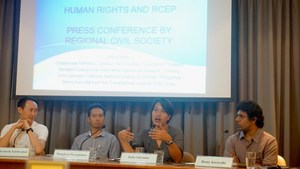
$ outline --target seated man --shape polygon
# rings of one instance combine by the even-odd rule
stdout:
[[[48,135],[48,131],[47,127],[34,121],[37,115],[38,109],[37,102],[34,98],[30,97],[24,97],[18,101],[18,112],[21,118],[17,122],[7,125],[2,129],[0,139],[0,147],[12,147],[25,148],[29,148],[31,157],[33,155],[40,155],[44,154],[45,143],[47,139]]]
[[[237,107],[237,114],[236,121],[240,131],[235,134],[231,136],[227,139],[225,147],[224,156],[233,157],[235,162],[245,164],[245,160],[246,152],[249,151],[256,152],[256,163],[265,166],[269,166],[276,165],[277,163],[278,148],[276,138],[261,129],[264,125],[264,119],[263,112],[259,105],[252,101],[244,101],[239,103]]]
[[[115,136],[108,132],[103,129],[104,127],[105,113],[104,109],[101,104],[95,103],[90,105],[89,105],[87,109],[88,120],[90,125],[90,130],[87,132],[80,135],[76,137],[71,148],[71,149],[76,150],[90,150],[90,147],[94,147],[98,148],[96,158],[102,157],[113,158],[119,158],[120,156],[120,146],[118,140]]]

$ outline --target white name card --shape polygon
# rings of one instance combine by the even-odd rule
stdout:
[[[5,147],[1,147],[0,150],[0,156],[11,157],[28,157],[29,155],[29,148],[19,148]]]
[[[200,167],[215,167],[230,168],[232,167],[233,159],[232,157],[224,157],[208,156],[197,156],[195,164],[195,166]]]
[[[122,152],[120,160],[120,162],[127,163],[144,163],[155,164],[157,160],[157,154],[149,153],[130,153]]]
[[[72,150],[56,149],[55,149],[53,157],[56,158],[60,158],[74,160],[89,160],[90,151],[86,151]]]

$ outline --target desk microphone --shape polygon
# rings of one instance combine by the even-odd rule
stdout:
[[[222,154],[219,153],[221,153],[220,150],[220,149],[222,142],[223,144],[224,134],[230,132],[228,130],[224,130],[222,133],[222,135],[219,143],[217,149],[217,155],[222,156]]]
[[[150,138],[148,144],[148,153],[150,153],[150,149],[151,143],[153,139],[149,137]],[[155,128],[155,124],[153,124],[150,129],[149,131],[153,130]],[[146,148],[146,147],[145,146],[145,148]]]
[[[102,129],[106,127],[107,126],[103,125],[102,128],[96,131],[90,135],[88,135],[86,139],[85,139],[81,142],[79,150],[82,150],[82,146],[84,142],[94,135],[98,132],[102,130]]]
[[[252,144],[254,142],[252,138],[250,144],[247,145],[246,148],[249,148]]]
[[[13,143],[13,147],[15,147],[15,142],[18,136],[24,131],[25,131],[25,129],[21,129],[21,130],[14,139]]]

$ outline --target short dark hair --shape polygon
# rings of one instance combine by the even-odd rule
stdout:
[[[164,98],[158,98],[153,102],[151,112],[153,111],[156,103],[160,103],[163,108],[167,114],[171,116],[168,122],[170,121],[173,116],[174,112],[174,108],[172,103],[168,100]]]
[[[105,110],[103,106],[99,103],[93,103],[89,105],[88,106],[86,111],[88,116],[89,117],[90,117],[91,111],[92,109],[97,108],[101,109],[103,111],[104,117],[105,115]]]
[[[256,117],[256,123],[255,123],[258,128],[262,128],[264,125],[264,117],[262,108],[255,102],[253,101],[241,101],[237,106],[237,111],[242,111],[247,113],[249,120],[254,120]]]
[[[37,100],[35,98],[28,96],[24,96],[26,97],[22,97],[19,101],[18,100],[17,107],[21,107],[23,110],[25,106],[27,101],[30,100],[36,103],[37,103]]]

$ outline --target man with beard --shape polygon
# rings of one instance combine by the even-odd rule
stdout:
[[[263,130],[262,129],[264,125],[264,116],[262,110],[258,104],[252,101],[244,101],[239,103],[237,107],[237,113],[236,122],[238,126],[239,131],[235,134],[231,136],[227,139],[225,147],[224,156],[230,157],[234,157],[234,162],[238,163],[245,164],[246,153],[247,151],[256,152],[256,164],[264,166],[271,166],[277,164],[278,148],[277,142],[275,138],[271,135]]]
[[[75,138],[73,144],[71,148],[73,150],[89,150],[93,147],[94,148],[96,148],[96,158],[105,157],[112,159],[115,158],[119,158],[120,156],[120,146],[118,141],[116,137],[110,133],[104,130],[105,111],[101,104],[97,103],[93,103],[87,107],[88,123],[89,121],[90,126],[90,130],[87,132],[80,135]]]
[[[130,128],[128,128],[119,132],[118,135],[119,140],[122,147],[125,152],[134,152],[134,147],[144,147],[145,151],[153,154],[154,150],[164,150],[164,162],[180,162],[183,152],[183,133],[181,129],[172,126],[168,124],[172,117],[174,112],[173,106],[168,100],[161,98],[154,101],[152,108],[152,118],[153,128],[145,129],[141,131],[136,135],[130,131]],[[132,141],[132,144],[129,143]]]

